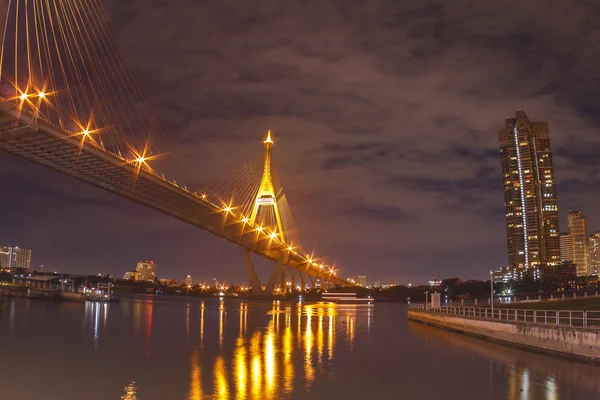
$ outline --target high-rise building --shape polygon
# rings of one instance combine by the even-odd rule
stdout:
[[[11,247],[9,246],[0,246],[0,268],[9,268],[10,262]]]
[[[11,262],[10,268],[16,268],[29,269],[31,265],[31,250],[17,247],[12,247]]]
[[[573,261],[573,253],[571,236],[569,232],[564,232],[560,234],[560,243],[561,261]]]
[[[123,279],[126,280],[132,280],[136,281],[139,280],[139,276],[138,272],[134,271],[127,271],[124,275]]]
[[[571,236],[572,252],[573,262],[576,266],[577,272],[577,276],[586,276],[589,274],[588,267],[588,244],[587,225],[585,216],[581,210],[571,210],[568,215],[568,220],[569,232]]]
[[[367,285],[367,277],[365,276],[358,275],[357,278],[357,283],[359,286],[366,287]]]
[[[590,236],[588,241],[589,249],[588,253],[589,255],[588,263],[589,271],[589,275],[598,275],[600,271],[600,232],[596,232]]]
[[[13,247],[9,246],[0,246],[0,268],[16,268],[29,269],[31,264],[31,250],[18,247],[18,246]]]
[[[143,262],[141,261],[137,263],[136,271],[138,274],[137,280],[142,281],[156,281],[156,264],[152,261],[145,261]]]
[[[554,265],[560,261],[559,220],[548,123],[531,121],[523,110],[517,110],[514,117],[505,118],[505,128],[498,132],[498,139],[500,144],[505,200],[509,267],[520,277],[527,275],[539,280],[539,265],[544,264]]]

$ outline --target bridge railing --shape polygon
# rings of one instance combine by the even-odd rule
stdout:
[[[592,327],[600,329],[600,310],[553,310],[519,309],[496,308],[478,307],[442,306],[435,308],[422,304],[410,304],[409,309],[417,311],[424,311],[435,313],[485,320],[496,320],[510,322],[518,322],[553,325],[562,325],[584,327]]]

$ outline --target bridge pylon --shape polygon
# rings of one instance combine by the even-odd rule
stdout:
[[[269,223],[268,220],[274,217],[275,223],[273,227],[282,243],[287,243],[285,233],[281,216],[277,202],[277,199],[273,183],[271,172],[271,159],[273,143],[270,129],[264,142],[265,148],[263,173],[258,191],[255,199],[250,218],[250,223],[253,225],[257,223],[261,225],[265,222]]]

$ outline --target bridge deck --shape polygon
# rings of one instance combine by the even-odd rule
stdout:
[[[11,103],[2,103],[0,107],[0,149],[25,159],[50,168],[150,207],[214,234],[250,251],[272,260],[278,260],[282,256],[287,257],[286,265],[300,269],[312,276],[324,279],[335,284],[348,284],[344,280],[307,263],[303,256],[287,251],[285,245],[265,239],[257,240],[258,234],[247,228],[244,232],[242,224],[226,217],[219,207],[144,169],[138,171],[135,165],[88,142],[81,146],[80,138],[24,112],[20,113]]]

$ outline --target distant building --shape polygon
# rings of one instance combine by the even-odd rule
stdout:
[[[136,280],[143,281],[150,281],[154,282],[156,279],[156,264],[152,261],[145,261],[143,262],[141,261],[137,263],[136,271],[138,274],[138,279]]]
[[[381,288],[381,283],[380,281],[376,281],[373,286],[375,288]]]
[[[462,279],[459,277],[455,277],[453,278],[449,278],[442,280],[441,285],[442,286],[446,288],[448,287],[459,286],[463,284],[464,283]]]
[[[429,287],[437,287],[441,286],[442,281],[437,279],[435,276],[432,281],[431,279],[429,282]]]
[[[498,132],[500,147],[504,187],[504,200],[506,212],[508,255],[508,266],[515,271],[517,276],[528,276],[539,280],[539,265],[544,264],[552,265],[560,262],[559,217],[556,196],[555,183],[548,123],[541,121],[531,121],[523,110],[517,110],[514,117],[505,118],[505,128]]]
[[[139,280],[139,275],[137,271],[127,271],[124,275],[123,279],[126,280],[132,280],[136,281]]]
[[[576,288],[577,272],[575,264],[569,260],[556,265],[549,266],[544,264],[541,268],[541,279],[545,284],[552,285],[561,290],[568,290]]]
[[[164,286],[177,286],[178,284],[178,282],[177,281],[173,279],[161,278],[159,281],[160,284]]]
[[[588,259],[588,244],[587,225],[585,216],[581,210],[571,210],[568,215],[569,232],[571,236],[573,262],[576,266],[577,270],[577,276],[586,276],[589,274]]]
[[[185,280],[185,284],[188,286],[191,286],[193,282],[192,279],[193,278],[189,275],[187,275]]]
[[[10,264],[10,260],[11,248],[10,246],[0,246],[0,268],[8,269]]]
[[[493,271],[493,276],[495,284],[496,283],[506,283],[513,279],[518,281],[518,277],[515,276],[513,270],[507,266],[504,266],[497,270]]]
[[[6,268],[13,269],[17,268],[22,269],[30,269],[31,261],[31,250],[18,247],[18,246],[13,247],[9,246],[0,246],[0,268]]]
[[[367,285],[367,277],[365,276],[358,275],[357,278],[357,283],[359,286],[366,287]]]
[[[564,232],[560,234],[561,261],[573,261],[573,253],[571,236],[569,232]]]
[[[600,269],[600,232],[596,232],[590,236],[588,241],[589,251],[588,250],[589,258],[588,263],[589,269],[589,275],[593,275],[598,276]]]

